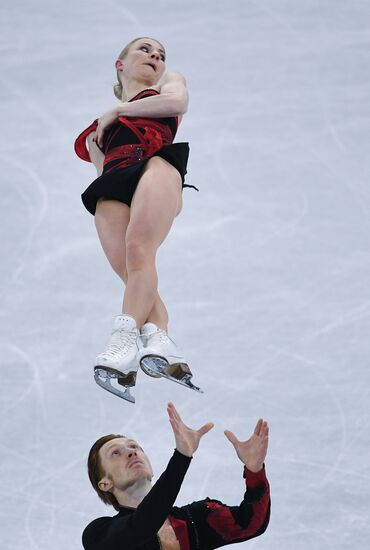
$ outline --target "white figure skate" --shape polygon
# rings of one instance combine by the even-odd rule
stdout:
[[[135,320],[130,315],[118,315],[114,320],[112,334],[106,350],[96,358],[94,370],[94,377],[97,384],[106,390],[130,402],[135,403],[135,398],[130,392],[130,388],[135,387],[137,373],[139,364],[136,357],[139,350],[140,344],[139,334],[137,329]],[[112,381],[116,381],[117,385],[112,385]],[[119,387],[120,385],[124,390]]]
[[[201,393],[204,393],[200,388],[196,386],[191,382],[192,374],[186,361],[178,349],[175,343],[164,330],[162,330],[152,323],[146,323],[142,328],[140,333],[143,347],[138,353],[137,358],[141,368],[147,375],[158,378],[162,377],[177,383]]]

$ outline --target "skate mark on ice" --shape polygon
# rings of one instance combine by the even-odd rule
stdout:
[[[27,186],[19,184],[17,178],[12,182],[12,189],[16,192],[18,197],[28,212],[28,221],[30,228],[27,232],[25,230],[24,245],[21,256],[18,260],[18,264],[14,271],[10,282],[17,280],[24,267],[34,240],[35,233],[45,216],[48,204],[46,186],[36,173],[24,164],[13,159],[0,154],[0,159],[5,166],[8,164],[19,173],[24,175],[24,180],[33,186],[26,192]],[[32,205],[30,198],[35,196],[35,190],[39,191],[37,205]]]
[[[285,350],[278,350],[276,347],[275,349],[280,357],[287,357],[298,361],[309,366],[313,377],[317,378],[322,386],[325,390],[333,409],[333,419],[340,419],[337,423],[340,429],[339,436],[339,451],[338,451],[334,461],[330,465],[325,477],[321,482],[328,483],[334,471],[338,468],[338,464],[342,461],[346,448],[348,448],[348,442],[345,411],[340,400],[333,388],[322,373],[322,366],[319,362],[310,360],[296,352]]]
[[[21,404],[31,392],[35,389],[38,403],[46,419],[46,411],[43,403],[44,391],[40,375],[39,369],[35,362],[30,357],[27,353],[14,344],[9,344],[4,347],[6,353],[10,352],[16,359],[21,365],[25,365],[32,375],[30,378],[28,383],[18,396],[16,396],[3,412],[3,415],[7,415]],[[5,353],[2,353],[4,358]]]

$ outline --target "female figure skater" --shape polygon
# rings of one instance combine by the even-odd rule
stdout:
[[[134,402],[128,388],[135,385],[139,362],[146,373],[152,376],[166,376],[198,389],[190,383],[191,373],[184,358],[167,334],[168,314],[164,303],[158,293],[158,279],[156,269],[156,254],[182,207],[182,194],[189,150],[188,143],[172,143],[179,123],[188,106],[188,96],[184,76],[175,72],[165,72],[165,48],[156,40],[146,37],[134,39],[124,48],[115,64],[118,82],[113,88],[119,103],[88,127],[76,140],[75,151],[83,159],[94,163],[99,177],[82,193],[82,200],[88,211],[95,215],[95,223],[102,247],[113,269],[126,285],[121,315],[115,316],[112,335],[105,351],[97,356],[95,364],[95,380],[106,389]],[[167,366],[182,366],[162,373],[148,367],[145,357],[160,356]],[[127,388],[123,394],[111,387],[110,378],[118,378],[118,383]]]

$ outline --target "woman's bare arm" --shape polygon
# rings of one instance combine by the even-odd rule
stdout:
[[[147,117],[158,118],[165,117],[180,116],[186,112],[188,105],[188,94],[184,77],[180,74],[175,72],[170,72],[165,75],[158,85],[160,93],[149,97],[143,98],[138,101],[126,102],[121,102],[115,107],[107,112],[98,119],[98,125],[94,139],[101,147],[104,131],[115,122],[120,117]]]
[[[97,171],[97,175],[99,176],[102,174],[105,155],[101,151],[93,140],[96,132],[93,132],[88,135],[87,139],[88,147],[90,158],[95,167]]]
[[[139,101],[127,102],[120,102],[116,108],[117,116],[145,116],[149,117],[176,116],[184,114],[187,110],[188,104],[188,95],[185,78],[180,73],[174,72],[169,72],[164,75],[163,79],[159,83],[159,88],[160,94],[144,98]]]

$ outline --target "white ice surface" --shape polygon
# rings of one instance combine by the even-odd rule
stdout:
[[[270,420],[271,438],[267,467],[272,489],[272,517],[266,534],[237,548],[273,550],[364,550],[369,548],[370,442],[369,432],[370,282],[369,124],[370,112],[370,4],[368,0],[208,0],[204,1],[42,0],[9,0],[1,2],[1,147],[1,292],[0,325],[1,393],[0,544],[2,550],[80,550],[82,528],[95,517],[111,513],[93,494],[84,467],[91,443],[104,433],[119,432],[138,438],[151,458],[156,474],[160,474],[172,452],[173,442],[164,404],[172,398],[187,422],[196,426],[210,419],[217,424],[197,452],[178,499],[180,504],[209,495],[233,505],[243,494],[240,464],[222,433],[228,427],[241,437],[249,435],[259,415]],[[184,190],[185,206],[159,256],[160,289],[170,309],[172,334],[187,352],[197,382],[206,390],[203,397],[163,380],[139,376],[135,407],[97,388],[92,377],[92,359],[105,345],[113,316],[120,311],[122,288],[100,250],[92,218],[83,208],[79,195],[94,177],[93,169],[73,154],[73,142],[79,131],[116,102],[112,94],[115,56],[131,38],[142,35],[158,37],[168,48],[168,67],[182,72],[187,78],[192,103],[176,139],[192,144],[187,182],[200,187],[200,193]]]

